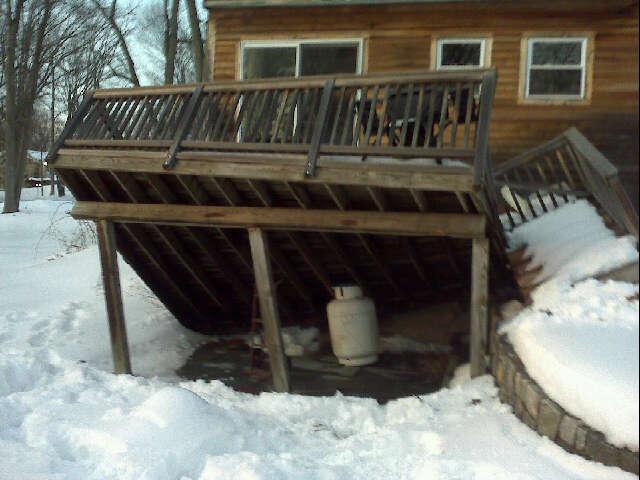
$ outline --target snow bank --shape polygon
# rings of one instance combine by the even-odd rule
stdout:
[[[0,457],[0,478],[59,479],[182,479],[205,480],[234,479],[438,479],[551,479],[631,479],[635,476],[572,456],[526,428],[495,399],[496,392],[490,377],[482,377],[457,388],[432,395],[402,399],[380,406],[373,400],[342,397],[310,397],[267,393],[256,396],[234,392],[219,382],[186,382],[178,385],[128,376],[116,376],[50,354],[36,359],[30,354],[1,355],[0,378],[8,378],[0,397],[0,448],[13,454]]]
[[[639,344],[638,301],[629,299],[638,294],[637,285],[611,281],[604,283],[588,277],[637,261],[638,253],[631,238],[617,238],[605,226],[593,207],[584,200],[563,207],[515,229],[511,237],[513,248],[527,243],[534,265],[542,265],[541,279],[547,279],[532,293],[533,303],[502,328],[501,332],[506,333],[532,378],[538,382],[547,394],[571,413],[605,434],[609,443],[638,451],[639,406]]]

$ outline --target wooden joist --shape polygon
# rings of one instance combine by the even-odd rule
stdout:
[[[485,235],[485,219],[483,215],[460,214],[393,212],[318,210],[303,210],[287,208],[253,207],[230,207],[183,205],[145,204],[136,204],[113,202],[97,202],[77,201],[72,211],[73,217],[84,219],[104,219],[124,223],[147,223],[186,226],[217,226],[231,228],[257,227],[278,230],[323,231],[336,232],[428,236],[445,236],[457,238],[473,238]]]

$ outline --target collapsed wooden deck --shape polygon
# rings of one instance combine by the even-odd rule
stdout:
[[[97,221],[117,369],[129,371],[114,252],[116,248],[181,323],[202,332],[248,331],[253,291],[259,294],[277,389],[289,389],[279,330],[280,316],[295,323],[306,317],[321,319],[335,284],[359,283],[382,312],[453,299],[469,299],[471,306],[471,360],[474,375],[484,370],[490,282],[494,292],[514,286],[506,249],[501,213],[509,210],[499,192],[500,185],[531,189],[531,185],[513,184],[504,168],[496,186],[489,154],[488,129],[496,78],[494,70],[460,72],[416,72],[408,74],[223,83],[204,85],[96,91],[87,97],[48,157],[78,199],[72,215]]]

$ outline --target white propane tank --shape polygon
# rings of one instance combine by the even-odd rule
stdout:
[[[378,326],[375,305],[371,299],[363,296],[361,288],[353,285],[334,287],[335,298],[327,306],[327,312],[332,348],[334,353],[341,364],[351,366],[360,366],[375,363],[378,358]]]

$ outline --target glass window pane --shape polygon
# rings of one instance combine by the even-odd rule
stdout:
[[[296,47],[251,47],[244,50],[243,63],[243,75],[244,79],[256,79],[278,77],[295,77]]]
[[[582,54],[582,41],[568,41],[566,42],[533,42],[532,61],[532,65],[580,65]]]
[[[358,44],[337,44],[324,43],[320,44],[301,44],[301,63],[300,68],[301,76],[332,74],[345,73],[357,73],[358,67]]]
[[[441,66],[480,66],[481,54],[481,43],[443,43],[441,46],[441,51],[440,62]]]
[[[529,85],[529,95],[581,95],[582,70],[578,69],[574,70],[539,70],[533,69],[530,72]]]

